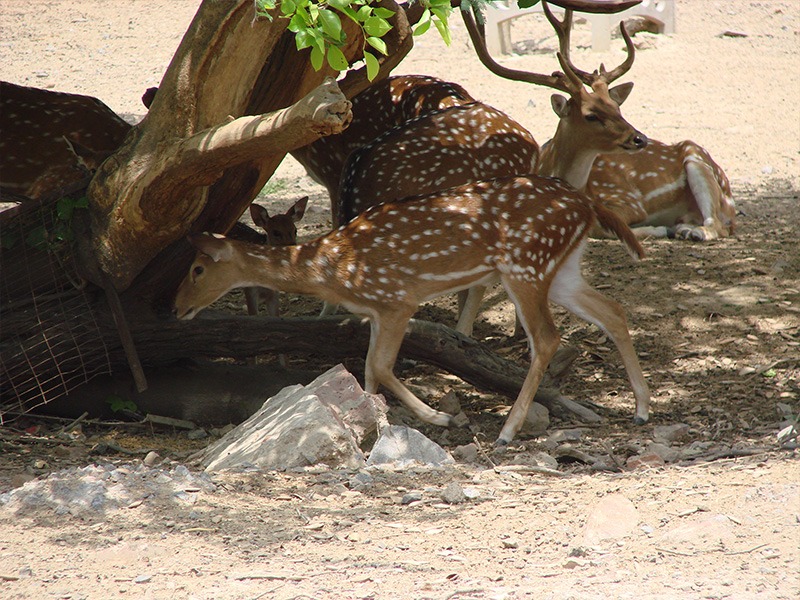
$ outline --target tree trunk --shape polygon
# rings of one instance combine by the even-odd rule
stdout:
[[[91,244],[83,247],[89,278],[100,285],[104,272],[117,290],[125,291],[136,281],[131,294],[151,299],[170,295],[186,269],[191,252],[181,241],[189,231],[227,232],[263,187],[288,151],[344,129],[350,120],[349,103],[334,81],[322,82],[334,73],[326,66],[317,73],[310,65],[308,50],[297,52],[293,34],[286,30],[287,20],[278,17],[277,9],[273,19],[256,19],[252,0],[225,2],[204,0],[164,76],[147,115],[96,174],[88,190],[91,209]],[[384,59],[383,76],[411,49],[411,38],[405,14],[392,0],[382,0],[382,4],[396,11],[388,59]],[[342,20],[350,44],[343,50],[351,63],[362,57],[360,31],[346,19]],[[351,95],[360,89],[367,79],[358,71],[343,82]]]

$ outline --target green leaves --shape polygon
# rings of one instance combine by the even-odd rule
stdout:
[[[378,6],[373,6],[376,0],[254,0],[257,17],[272,19],[274,10],[279,7],[280,17],[289,21],[287,28],[295,34],[295,40],[298,51],[310,49],[310,61],[315,70],[321,69],[326,59],[329,66],[334,70],[343,71],[350,67],[342,49],[348,41],[342,23],[343,18],[351,20],[362,30],[364,39],[363,52],[368,78],[373,80],[379,72],[379,62],[376,54],[388,55],[387,43],[382,38],[393,28],[388,19],[393,17],[394,11]],[[425,8],[423,17],[414,29],[414,35],[422,35],[434,24],[447,44],[451,43],[448,19],[452,11],[449,0],[419,0]]]
[[[318,10],[318,21],[324,34],[332,40],[344,41],[344,34],[339,16],[333,11],[325,9]]]
[[[367,74],[368,80],[372,81],[377,75],[379,71],[379,63],[377,58],[372,54],[366,51],[365,50],[364,55],[365,64],[367,69]]]
[[[448,22],[449,17],[452,13],[452,8],[449,0],[421,0],[423,5],[426,6],[421,17],[413,30],[413,36],[419,36],[425,34],[430,28],[432,24],[436,27],[446,44],[450,46],[451,38]]]
[[[370,79],[374,78],[378,71],[378,62],[374,55],[366,51],[367,45],[385,55],[388,50],[385,42],[381,39],[392,27],[388,21],[395,13],[385,8],[371,6],[372,0],[280,0],[281,17],[290,20],[287,28],[295,34],[296,46],[298,50],[310,49],[310,61],[315,70],[321,69],[326,59],[329,66],[336,71],[346,71],[350,66],[342,50],[347,40],[342,24],[342,17],[349,19],[357,24],[363,30],[365,42],[364,47],[365,61]],[[277,0],[256,0],[256,6],[259,16],[267,16],[266,11],[275,9],[278,5]]]

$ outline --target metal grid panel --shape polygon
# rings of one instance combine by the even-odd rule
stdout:
[[[35,206],[18,206],[3,214],[0,227],[0,424],[6,411],[25,412],[70,392],[97,375],[111,373],[111,367],[107,347],[91,306],[91,296],[81,285],[70,244],[57,239],[57,233],[64,225],[57,217],[56,202]]]

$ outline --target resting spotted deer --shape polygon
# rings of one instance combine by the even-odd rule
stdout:
[[[729,182],[725,174],[704,148],[688,140],[670,145],[652,141],[644,152],[630,156],[601,155],[595,163],[588,180],[586,191],[616,213],[631,226],[638,237],[672,237],[696,241],[708,241],[732,235],[736,224],[736,212]],[[592,236],[603,237],[605,232],[595,229]]]
[[[0,82],[0,152],[3,167],[0,171],[0,189],[32,199],[37,199],[84,179],[121,145],[131,126],[98,99],[88,96],[58,92]]]
[[[189,319],[234,287],[259,286],[318,297],[370,319],[371,333],[365,373],[365,391],[376,394],[382,384],[425,422],[444,426],[455,424],[454,417],[428,407],[394,375],[393,369],[407,325],[420,303],[444,294],[500,280],[518,311],[531,348],[531,365],[518,396],[496,442],[501,445],[509,443],[520,428],[545,371],[560,341],[549,307],[550,300],[602,328],[619,348],[636,400],[635,420],[641,424],[648,419],[649,390],[633,347],[622,306],[591,288],[581,275],[581,259],[590,229],[597,223],[617,234],[632,254],[640,257],[644,251],[630,229],[612,212],[560,181],[532,176],[500,178],[468,184],[408,201],[374,206],[345,225],[316,240],[290,247],[261,246],[204,233],[190,238],[198,252],[188,274],[178,288],[174,309],[179,319]]]
[[[669,145],[651,140],[644,151],[632,153],[619,153],[630,149],[620,145],[603,146],[613,139],[613,132],[618,120],[618,110],[610,113],[584,100],[576,93],[586,85],[599,95],[609,84],[628,70],[633,62],[635,50],[622,24],[621,30],[629,55],[624,63],[608,74],[603,67],[591,74],[574,68],[569,61],[569,44],[560,44],[560,49],[571,69],[565,70],[571,83],[569,100],[554,94],[552,98],[553,108],[560,120],[554,139],[543,146],[537,171],[541,175],[558,177],[595,197],[629,224],[638,237],[676,237],[698,241],[710,240],[731,235],[735,227],[735,209],[728,179],[706,150],[690,141]],[[565,11],[564,21],[558,22],[543,1],[544,12],[561,39],[568,38],[572,15],[570,11]],[[619,106],[627,97],[631,88],[618,86],[607,90],[609,95]],[[607,237],[606,233],[597,227],[592,236]],[[581,140],[580,144],[573,143],[576,138]]]

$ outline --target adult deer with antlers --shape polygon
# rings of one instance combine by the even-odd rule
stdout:
[[[392,372],[408,321],[422,301],[499,279],[513,301],[529,340],[532,360],[527,376],[497,441],[503,445],[511,441],[521,426],[547,366],[559,344],[559,335],[548,306],[551,300],[602,328],[618,346],[636,398],[635,420],[641,424],[648,419],[649,391],[632,344],[622,306],[588,286],[581,274],[580,264],[589,231],[597,223],[618,235],[632,254],[640,256],[643,250],[627,226],[618,217],[583,194],[556,180],[530,176],[501,178],[469,184],[409,201],[373,206],[346,225],[314,241],[287,247],[260,246],[203,233],[189,239],[199,252],[176,294],[175,309],[178,318],[189,319],[234,287],[258,286],[315,296],[340,305],[371,320],[371,336],[366,360],[365,391],[375,394],[383,384],[423,421],[444,426],[453,424],[453,416],[432,409],[411,392]]]
[[[608,89],[608,85],[629,70],[636,52],[622,23],[621,31],[629,55],[626,61],[609,73],[602,67],[591,74],[576,68],[569,61],[569,35],[572,17],[571,11],[565,11],[564,21],[558,21],[543,1],[545,15],[558,33],[560,49],[568,65],[564,70],[570,98],[554,95],[551,100],[559,121],[555,137],[542,148],[537,174],[560,178],[595,197],[629,224],[638,237],[674,237],[702,241],[730,235],[735,227],[735,209],[728,179],[706,150],[690,141],[669,145],[651,140],[643,152],[619,153],[629,149],[614,143],[614,129],[619,127],[618,111],[605,101],[598,103],[584,92],[584,85],[592,89],[597,98],[606,95],[619,105],[627,98],[633,84]],[[606,233],[597,227],[592,235],[606,238]]]

